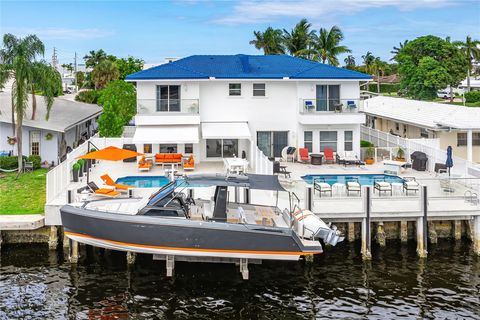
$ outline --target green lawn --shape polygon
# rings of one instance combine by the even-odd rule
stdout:
[[[0,173],[0,215],[13,214],[43,214],[46,196],[46,177],[47,169],[39,169],[32,172],[21,174],[17,181],[15,178],[17,174],[16,172],[10,173]]]
[[[465,106],[470,107],[480,107],[480,102],[473,102],[469,103],[465,103]],[[463,106],[463,102],[448,102],[448,104],[459,105]]]

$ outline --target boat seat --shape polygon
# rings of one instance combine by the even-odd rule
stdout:
[[[275,215],[272,217],[271,218],[274,224],[274,226],[279,227],[284,227],[288,228],[288,224],[285,221],[282,216],[278,215]]]
[[[251,212],[247,212],[246,214],[245,212],[245,219],[247,224],[257,224],[255,216],[255,214]]]

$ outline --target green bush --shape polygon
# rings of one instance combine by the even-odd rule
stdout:
[[[474,90],[476,91],[465,92],[465,102],[470,103],[480,102],[480,91]]]
[[[1,156],[0,159],[0,168],[3,169],[8,170],[12,170],[18,168],[18,160],[17,156]]]
[[[88,90],[86,91],[82,91],[76,95],[75,99],[76,101],[88,103],[93,104],[97,104],[98,99],[101,93],[101,90]]]
[[[373,147],[374,145],[374,144],[368,141],[362,140],[360,141],[360,145],[362,148]]]
[[[380,86],[380,93],[397,93],[400,89],[400,85],[398,84],[393,84],[381,83]],[[373,92],[377,92],[377,85],[376,83],[372,83],[368,85],[368,91]]]
[[[32,162],[33,164],[33,168],[35,169],[39,169],[41,165],[41,157],[38,155],[30,155],[32,156],[28,156],[26,160],[28,162]]]
[[[77,162],[78,163],[74,163],[72,167],[73,170],[75,171],[79,171],[81,169],[81,165]]]

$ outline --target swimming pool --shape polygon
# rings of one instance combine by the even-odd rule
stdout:
[[[314,179],[321,178],[325,179],[325,181],[331,185],[335,183],[340,183],[345,184],[347,180],[354,178],[358,179],[358,182],[362,185],[373,185],[375,179],[383,179],[388,182],[392,183],[394,182],[403,183],[403,179],[397,176],[392,175],[378,174],[371,174],[345,175],[340,174],[336,175],[308,175],[302,176],[303,180],[312,185]]]
[[[124,176],[126,177],[121,177],[116,180],[116,183],[121,184],[125,184],[137,188],[161,188],[169,183],[169,179],[164,176]],[[192,187],[207,187],[206,185],[202,185],[191,183],[187,186]],[[176,180],[178,186],[180,186],[184,180],[180,178]]]

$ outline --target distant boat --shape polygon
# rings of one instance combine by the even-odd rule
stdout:
[[[63,224],[67,237],[78,242],[109,249],[168,256],[232,258],[237,259],[299,260],[302,256],[322,253],[321,239],[326,243],[334,245],[344,239],[334,226],[332,229],[310,211],[290,208],[282,211],[277,207],[243,203],[228,202],[228,187],[248,188],[252,190],[269,190],[279,192],[287,192],[280,184],[277,176],[249,174],[245,176],[205,175],[184,177],[184,185],[216,186],[212,200],[194,199],[178,189],[175,182],[171,182],[149,197],[141,198],[116,198],[88,201],[63,206],[60,210]]]

